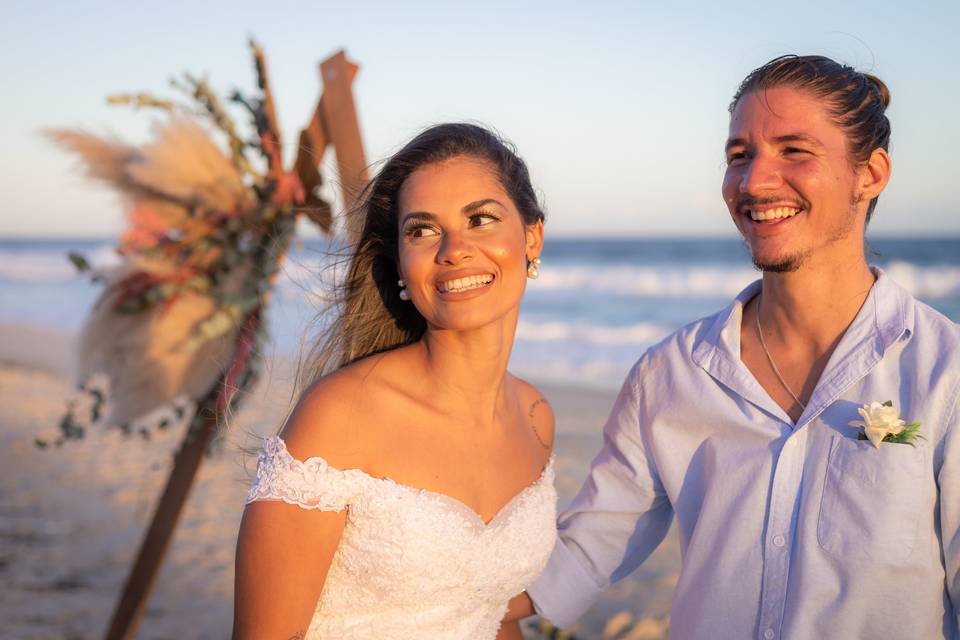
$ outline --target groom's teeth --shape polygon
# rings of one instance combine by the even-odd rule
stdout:
[[[770,209],[763,211],[753,209],[749,209],[749,213],[753,221],[760,221],[786,218],[791,217],[800,212],[800,209],[791,207],[779,207],[774,209]]]

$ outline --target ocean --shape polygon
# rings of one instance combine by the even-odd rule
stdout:
[[[528,282],[510,368],[515,374],[538,381],[603,389],[617,389],[626,373],[643,351],[681,326],[724,307],[746,285],[759,276],[741,242],[735,239],[546,239],[540,279]],[[0,244],[0,321],[43,326],[73,332],[79,330],[101,287],[76,274],[66,257],[68,250],[85,254],[95,266],[116,264],[111,240],[63,240],[1,239]],[[960,238],[892,239],[869,239],[869,261],[881,267],[908,291],[953,320],[960,323]],[[267,353],[295,356],[317,317],[325,292],[323,269],[328,262],[326,240],[308,240],[297,245],[287,259],[268,316],[271,339]]]

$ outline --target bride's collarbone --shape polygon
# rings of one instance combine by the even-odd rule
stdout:
[[[539,478],[545,464],[537,451],[507,437],[480,437],[466,428],[454,428],[439,421],[419,420],[406,414],[402,419],[384,420],[376,430],[380,434],[372,444],[365,471],[372,477],[386,479],[406,487],[448,496],[468,507],[487,522],[515,496]]]
[[[362,450],[362,471],[375,478],[387,479],[400,485],[446,495],[462,503],[486,520],[513,497],[541,477],[549,452],[531,436],[527,404],[540,398],[535,389],[511,379],[508,399],[492,419],[484,420],[483,411],[436,389],[428,381],[397,377],[396,372],[381,363],[353,378],[352,400],[346,427],[358,440],[356,448]]]

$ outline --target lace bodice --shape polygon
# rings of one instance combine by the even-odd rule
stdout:
[[[348,508],[346,524],[306,638],[402,640],[494,640],[509,599],[527,586],[544,568],[555,541],[556,494],[553,484],[553,457],[537,480],[517,494],[486,524],[470,507],[450,496],[404,485],[387,478],[375,478],[357,469],[337,470],[319,456],[300,461],[293,458],[282,439],[276,436],[267,439],[259,458],[257,476],[246,500],[280,500],[303,508],[336,511]]]

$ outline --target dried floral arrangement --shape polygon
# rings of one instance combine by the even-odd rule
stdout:
[[[55,445],[83,437],[92,425],[113,426],[145,436],[178,422],[189,425],[105,635],[110,640],[132,637],[214,429],[230,411],[235,410],[256,377],[265,329],[264,318],[272,287],[295,233],[297,220],[303,214],[328,234],[332,224],[331,207],[317,194],[322,182],[319,166],[325,148],[334,147],[345,207],[349,207],[367,181],[367,170],[351,86],[358,69],[341,50],[319,64],[323,89],[309,123],[300,133],[296,159],[291,172],[283,169],[280,136],[263,51],[251,42],[259,92],[247,97],[236,90],[228,99],[249,116],[251,133],[244,138],[207,81],[187,74],[172,84],[188,101],[163,100],[147,94],[113,96],[108,102],[161,111],[167,118],[155,128],[152,142],[138,146],[76,130],[47,131],[53,141],[80,156],[88,176],[106,183],[125,200],[129,227],[117,243],[122,265],[107,272],[93,270],[82,255],[69,256],[77,267],[105,285],[78,339],[79,388],[61,422]]]
[[[148,437],[152,430],[190,419],[190,434],[200,427],[205,410],[222,415],[233,408],[256,377],[258,346],[265,335],[264,312],[271,288],[292,239],[298,217],[303,214],[328,233],[332,222],[331,207],[318,196],[320,149],[311,149],[301,133],[301,152],[293,171],[284,171],[281,158],[281,141],[262,50],[251,42],[259,91],[248,97],[235,90],[228,99],[249,115],[251,135],[244,137],[206,80],[187,74],[171,83],[188,101],[162,99],[146,94],[111,96],[109,103],[162,112],[166,119],[154,127],[153,141],[140,147],[77,130],[48,130],[51,140],[81,157],[88,176],[107,184],[124,199],[129,226],[117,243],[122,265],[107,272],[92,270],[83,255],[70,254],[74,265],[105,285],[78,340],[79,392],[70,402],[55,444],[84,436],[90,426],[103,424]]]

